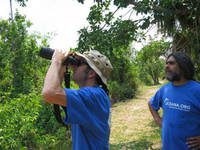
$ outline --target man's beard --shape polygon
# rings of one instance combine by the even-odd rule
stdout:
[[[82,75],[76,75],[75,76],[76,72],[73,72],[72,79],[73,80],[74,80],[76,84],[78,84],[86,82],[88,79],[88,77],[89,69],[86,69],[85,71],[80,74]]]
[[[166,79],[172,82],[175,81],[180,81],[181,77],[181,75],[177,73],[173,72],[166,72]]]

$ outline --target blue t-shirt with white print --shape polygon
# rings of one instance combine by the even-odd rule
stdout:
[[[78,90],[69,89],[65,89],[65,90],[67,97],[67,101],[66,118],[65,123],[67,124],[71,124],[72,144],[73,150],[108,150],[109,148],[109,142],[110,128],[109,124],[110,118],[110,101],[108,95],[105,93],[103,89],[97,86],[95,87],[83,87]]]
[[[160,88],[154,96],[150,99],[150,103],[153,109],[157,111],[162,107],[163,111],[162,126],[162,149],[165,150],[189,150],[189,148],[186,142],[187,142],[187,138],[195,136],[200,136],[200,84],[195,81],[190,80],[192,81],[188,81],[186,84],[179,86],[174,86],[172,82],[169,83]]]

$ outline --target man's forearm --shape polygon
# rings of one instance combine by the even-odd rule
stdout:
[[[46,102],[47,102],[64,106],[67,106],[67,101],[66,94],[63,88],[62,87],[62,83],[64,76],[64,72],[66,71],[66,67],[67,66],[63,65],[63,61],[66,60],[69,51],[65,51],[55,50],[53,55],[52,58],[52,62],[48,70],[45,78],[44,85],[43,89],[42,94]]]
[[[61,86],[63,80],[64,74],[64,66],[62,66],[62,63],[58,61],[54,61],[54,59],[50,66],[46,75],[45,81],[44,83],[44,87],[42,93],[43,96],[46,102],[60,105],[65,106],[67,106],[67,102],[66,95],[63,88]]]
[[[155,111],[152,107],[150,103],[148,103],[149,109],[156,123],[159,127],[162,127],[162,120],[160,116],[157,111]]]
[[[62,80],[63,80],[63,76],[61,76],[62,64],[62,62],[61,61],[53,60],[50,66],[46,75],[44,83],[44,87],[43,89],[44,91],[48,90],[52,91],[57,90],[61,88]]]

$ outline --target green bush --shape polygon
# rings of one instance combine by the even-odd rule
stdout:
[[[134,97],[138,87],[138,80],[136,76],[137,76],[135,71],[131,73],[127,72],[124,76],[125,76],[123,80],[123,82],[116,81],[114,80],[115,81],[110,81],[108,87],[110,92],[111,100],[112,98],[113,102],[115,102],[123,100],[130,99]]]
[[[113,102],[116,102],[122,100],[133,98],[135,94],[136,89],[135,88],[130,86],[131,85],[127,83],[119,84],[115,81],[114,81],[112,82],[111,82],[109,86],[110,88],[111,98]]]
[[[138,78],[137,67],[136,67],[130,62],[127,62],[127,64],[129,63],[129,66],[124,67],[124,72],[121,76],[122,76],[121,79],[123,80],[120,80],[117,78],[116,79],[109,82],[108,87],[110,91],[110,95],[112,100],[112,102],[117,102],[123,100],[130,99],[134,97],[138,87],[138,82],[139,82]],[[120,70],[119,70],[116,72],[113,73],[116,74],[120,72]],[[116,75],[116,77],[120,76],[119,75]]]
[[[43,106],[41,102],[41,97],[35,94],[31,94],[27,95],[22,95],[18,98],[15,98],[11,100],[7,101],[3,105],[1,102],[0,107],[0,149],[35,149],[37,148],[48,149],[53,147],[59,143],[65,141],[65,135],[66,129],[57,123],[51,111],[51,107],[47,106]]]
[[[14,149],[28,145],[32,147],[33,146],[35,146],[35,142],[36,138],[37,130],[33,125],[37,118],[39,110],[41,107],[40,102],[37,96],[33,94],[34,95],[22,95],[18,98],[15,98],[1,105],[0,106],[0,117],[1,121],[0,128],[0,133],[1,137],[0,140],[0,144],[2,149]]]
[[[27,29],[31,26],[31,22],[26,20],[26,17],[16,13],[12,21],[8,20],[0,20],[0,91],[0,150],[13,149],[48,149],[48,150],[61,143],[66,143],[65,134],[65,128],[58,124],[52,112],[52,105],[44,105],[41,101],[40,93],[43,84],[49,61],[42,59],[38,56],[38,52],[41,46],[37,44],[39,43],[43,46],[48,47],[48,39],[50,38],[50,34],[45,35],[44,37],[38,33],[30,34]]]
[[[144,72],[140,71],[142,72],[139,72],[139,77],[140,81],[146,85],[153,85],[153,83],[152,79],[148,73]]]

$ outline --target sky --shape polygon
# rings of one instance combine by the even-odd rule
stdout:
[[[13,0],[13,10],[14,12],[17,8],[20,13],[26,15],[27,19],[30,20],[33,24],[31,28],[32,31],[40,32],[43,36],[44,35],[49,32],[51,32],[55,34],[55,35],[50,42],[50,46],[53,48],[65,48],[76,47],[77,42],[78,38],[78,33],[76,32],[88,24],[86,19],[88,15],[90,8],[94,1],[90,0],[86,0],[85,4],[83,5],[75,0],[29,0],[26,7],[22,8]],[[6,19],[9,17],[10,11],[10,5],[9,0],[0,0],[0,18]]]
[[[48,32],[56,34],[52,38],[49,43],[51,48],[57,48],[66,49],[73,48],[77,46],[78,35],[78,31],[82,28],[87,26],[88,24],[86,19],[90,11],[90,7],[94,4],[92,0],[85,0],[84,5],[75,0],[28,0],[26,7],[21,7],[13,0],[12,0],[13,4],[13,12],[16,12],[16,8],[21,14],[27,15],[25,17],[33,23],[32,27],[30,28],[31,32],[38,32],[45,36]],[[10,14],[10,5],[9,0],[0,0],[0,19],[8,19]],[[125,14],[130,8],[120,10],[116,16]],[[145,43],[134,43],[135,49],[140,49]],[[149,34],[152,35],[155,31],[150,29]],[[112,9],[115,10],[114,6],[112,6]]]

